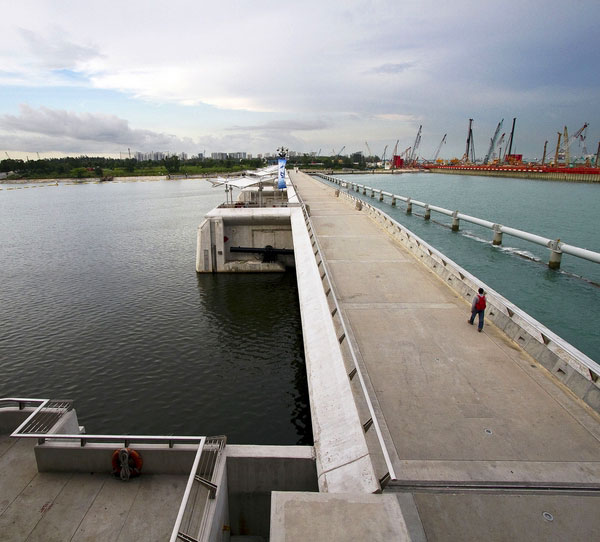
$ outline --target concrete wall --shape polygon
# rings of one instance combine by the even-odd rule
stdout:
[[[292,209],[292,226],[301,317],[315,451],[320,490],[326,492],[372,492],[381,491],[373,465],[346,369],[342,353],[323,286],[302,209]]]
[[[276,262],[262,262],[262,255],[253,253],[230,253],[230,247],[242,247],[263,248],[268,245],[278,249],[292,249],[293,245],[290,221],[290,208],[217,208],[209,213],[199,227],[197,241],[196,272],[279,272],[294,265],[294,258],[290,255],[278,255]]]
[[[229,507],[229,516],[231,535],[249,535],[269,537],[270,525],[271,491],[303,491],[318,492],[317,475],[313,448],[309,446],[272,446],[228,445],[226,449],[226,461]]]
[[[490,320],[575,394],[596,411],[600,413],[600,385],[595,362],[484,283],[380,210],[348,193],[342,194],[353,203],[361,202],[363,210],[383,229],[413,254],[419,260],[436,274],[470,304],[479,287],[486,289],[488,307],[485,318]]]
[[[57,441],[47,440],[44,444],[35,446],[35,455],[39,472],[112,472],[112,456],[114,451],[121,448],[122,444],[89,443],[82,447],[78,440],[72,441]],[[150,444],[130,445],[142,456],[143,463],[142,472],[150,474],[189,474],[192,467],[198,445],[188,444],[175,444],[173,448],[169,448],[166,444],[161,446]]]

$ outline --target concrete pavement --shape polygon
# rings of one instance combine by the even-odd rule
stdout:
[[[463,540],[486,532],[465,519],[479,509],[484,516],[496,509],[510,511],[516,524],[535,526],[538,519],[540,528],[529,533],[532,539],[552,539],[548,532],[580,539],[578,533],[600,532],[600,514],[589,514],[584,521],[577,521],[582,509],[599,511],[600,469],[600,417],[497,328],[488,323],[481,334],[467,323],[470,305],[375,224],[363,211],[356,210],[345,198],[336,198],[334,189],[301,173],[290,173],[300,197],[310,208],[312,222],[323,252],[357,358],[367,377],[367,385],[389,448],[397,478],[387,489],[408,492],[416,504],[427,535],[433,539],[457,539],[442,533],[462,533]],[[541,514],[544,506],[561,508],[564,530]],[[542,487],[553,495],[547,505],[527,494]],[[424,492],[449,486],[455,491],[450,493],[445,489],[435,496]],[[492,494],[478,492],[501,485],[504,489]],[[471,493],[458,496],[462,488],[470,488]],[[566,487],[578,496],[563,494]],[[510,524],[509,516],[498,521]],[[526,495],[517,497],[517,488]]]

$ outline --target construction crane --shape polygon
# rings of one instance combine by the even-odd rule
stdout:
[[[472,127],[473,119],[469,119],[468,136],[466,142],[466,149],[464,154],[462,158],[462,162],[475,162],[474,140]]]
[[[321,148],[319,148],[319,149],[316,156],[320,156],[321,150]]]
[[[335,157],[336,160],[341,154],[344,150],[345,148],[345,144],[340,150]]]
[[[498,139],[503,122],[503,118],[498,124],[494,134],[490,141],[490,145],[483,162],[484,165],[488,164],[489,160],[492,155]]]
[[[442,146],[446,141],[447,134],[444,134],[444,135],[438,146],[436,151],[432,160],[433,163],[435,163],[437,159],[440,152]]]
[[[5,153],[7,157],[7,159],[11,160],[10,159],[10,157],[6,151],[5,152]]]
[[[502,161],[501,160],[502,152],[502,145],[505,139],[506,133],[503,133],[500,138],[497,144],[498,150],[498,162]],[[493,154],[492,157],[493,159]]]
[[[548,140],[546,140],[544,144],[543,155],[541,163],[541,166],[544,166],[546,157]]]
[[[382,166],[385,170],[385,161],[386,153],[388,146],[389,145],[385,145],[385,147],[382,156]]]
[[[511,132],[509,138],[508,144],[508,148],[505,152],[504,159],[506,161],[508,157],[512,154],[512,148],[514,136],[516,118],[513,118],[513,120]]]
[[[555,154],[554,160],[554,164],[552,164],[556,166],[558,165],[559,157],[560,145],[562,134],[561,132],[557,132],[558,137]]]
[[[421,137],[422,125],[420,125],[416,136],[415,141],[412,147],[412,150],[407,158],[409,165],[413,165],[417,158],[417,152],[421,139]]]
[[[368,153],[368,157],[372,157],[373,155],[367,141],[365,141],[365,143]]]
[[[564,149],[565,165],[569,165],[570,161],[570,148],[572,144],[577,140],[583,143],[583,154],[586,155],[587,154],[587,150],[585,142],[587,133],[587,128],[589,124],[586,122],[574,135],[569,138],[567,129],[566,125],[564,128],[563,145]]]

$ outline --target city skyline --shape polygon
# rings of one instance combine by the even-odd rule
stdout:
[[[516,117],[515,150],[529,158],[540,158],[546,139],[551,149],[566,124],[571,134],[588,122],[587,152],[595,154],[600,136],[600,74],[595,26],[600,14],[600,5],[593,0],[504,2],[501,7],[490,2],[458,1],[446,6],[430,0],[396,3],[385,0],[318,3],[311,0],[298,6],[262,1],[203,5],[177,0],[168,4],[133,0],[124,4],[111,1],[96,5],[27,0],[4,9],[5,28],[0,37],[0,159],[87,154],[119,157],[126,151],[187,153],[244,152],[254,155],[272,152],[282,144],[301,153],[336,154],[344,146],[344,155],[356,152],[381,156],[386,145],[388,157],[397,141],[399,152],[412,145],[420,125],[424,126],[419,156],[432,157],[444,134],[449,134],[439,156],[460,157],[464,152],[469,118],[473,118],[476,156],[483,157],[499,120],[504,119],[503,131],[510,132],[511,119]]]

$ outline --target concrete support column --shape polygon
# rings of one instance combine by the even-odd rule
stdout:
[[[494,234],[492,244],[493,242],[493,245],[497,246],[502,244],[502,235],[501,226],[498,224],[494,224],[493,229]]]
[[[392,206],[396,206],[396,197],[394,196],[392,196],[391,206],[392,204]]]
[[[562,253],[560,249],[560,240],[552,241],[549,246],[550,250],[550,257],[548,265],[550,269],[558,269],[560,268]]]
[[[431,216],[431,212],[430,208],[428,204],[426,204],[425,207],[425,212],[424,219],[426,220],[430,220]]]
[[[452,231],[459,231],[459,220],[457,216],[458,212],[459,211],[454,211],[453,215],[451,216],[453,217],[452,221],[452,225],[451,227]]]
[[[406,213],[408,214],[412,214],[412,204],[410,196],[408,199],[407,197],[407,206]]]

